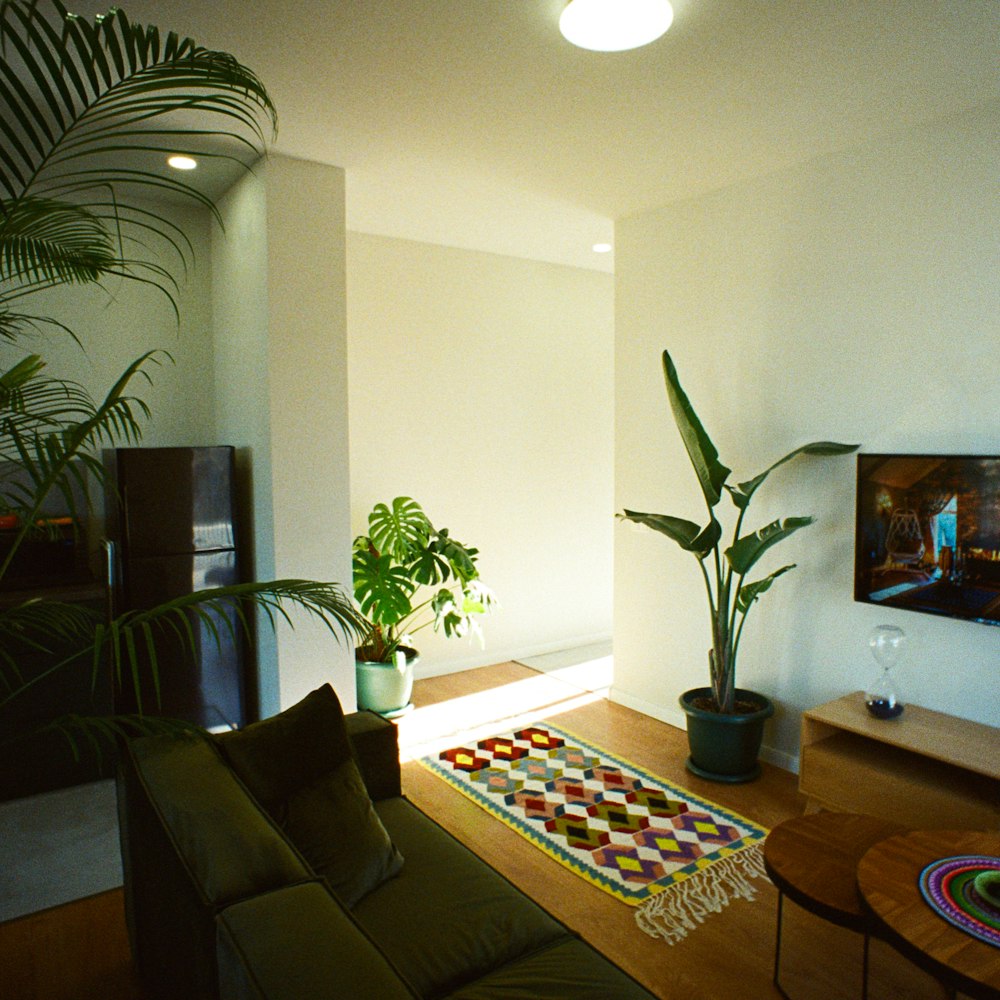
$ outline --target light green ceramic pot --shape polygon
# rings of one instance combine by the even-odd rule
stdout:
[[[419,653],[412,648],[400,646],[396,651],[393,663],[388,663],[356,660],[356,696],[359,710],[369,710],[381,715],[400,714],[410,707],[414,669],[419,660]]]

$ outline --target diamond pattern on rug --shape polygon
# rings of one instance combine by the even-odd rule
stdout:
[[[768,831],[757,825],[547,723],[538,723],[420,759],[423,764],[576,873],[633,906],[686,882],[685,895],[698,885],[695,878],[713,869],[716,884],[728,880],[741,883],[735,894],[746,895],[746,879],[758,875],[755,855]]]

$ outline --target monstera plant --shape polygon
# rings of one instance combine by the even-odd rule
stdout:
[[[196,180],[178,178],[159,169],[169,152],[226,159],[245,168],[259,157],[276,125],[275,109],[260,79],[231,55],[202,48],[191,39],[135,23],[119,8],[89,21],[69,13],[59,0],[0,0],[0,507],[10,539],[0,565],[1,581],[27,539],[38,530],[46,499],[59,494],[72,514],[79,497],[104,479],[100,448],[138,442],[150,411],[137,391],[167,356],[155,352],[136,359],[96,401],[81,385],[50,373],[43,355],[22,346],[44,335],[82,340],[72,329],[72,305],[60,316],[31,308],[39,294],[58,287],[101,286],[110,279],[152,284],[176,311],[174,291],[192,252],[189,240],[160,195],[215,210]],[[109,621],[82,606],[50,600],[8,598],[0,607],[0,743],[8,756],[26,733],[18,706],[34,686],[111,664],[115,684],[139,686],[139,659],[150,658],[154,678],[169,665],[156,662],[156,636],[164,629],[193,643],[192,617],[203,621],[210,635],[223,609],[233,608],[244,625],[251,607],[273,620],[296,608],[322,619],[337,637],[360,626],[349,598],[337,584],[291,579],[205,590]],[[74,742],[101,740],[131,727],[155,728],[155,689],[134,692],[154,713],[130,719],[68,717],[49,722]],[[27,657],[49,654],[48,667],[28,677],[21,668]]]
[[[795,516],[773,521],[753,531],[744,530],[744,522],[753,497],[772,472],[801,455],[835,456],[857,451],[858,445],[823,441],[802,445],[778,460],[757,476],[735,485],[728,483],[731,470],[719,460],[719,455],[683,389],[669,352],[663,351],[662,362],[670,408],[705,501],[708,518],[704,525],[676,516],[626,510],[618,517],[650,528],[668,538],[694,557],[707,594],[712,642],[708,652],[710,685],[681,695],[681,703],[688,715],[690,737],[692,716],[713,715],[733,720],[751,717],[760,722],[774,711],[767,698],[755,692],[742,691],[736,687],[736,663],[743,631],[750,610],[777,579],[795,567],[787,564],[753,580],[747,577],[771,549],[814,521],[811,516]],[[699,768],[696,759],[720,758],[725,741],[715,731],[698,754],[692,742],[692,770],[713,777],[728,773],[744,778],[756,770],[741,760],[732,771],[722,762]],[[727,545],[724,532],[716,511],[724,495],[728,494],[737,513]],[[748,743],[744,731],[737,731],[736,743]],[[752,755],[754,764],[760,740],[758,736]]]
[[[391,504],[377,503],[368,517],[368,533],[356,537],[353,548],[354,595],[365,618],[365,629],[356,650],[359,706],[390,714],[407,706],[417,652],[411,644],[414,634],[430,626],[449,637],[480,636],[479,619],[496,604],[492,591],[481,582],[476,564],[479,551],[452,538],[447,528],[435,528],[420,505],[410,497],[396,497]]]

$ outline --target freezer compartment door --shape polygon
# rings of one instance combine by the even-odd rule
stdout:
[[[245,688],[243,669],[245,636],[234,608],[212,611],[209,622],[189,613],[187,618],[196,648],[191,652],[183,624],[178,622],[184,639],[167,624],[155,628],[155,645],[159,679],[158,699],[149,659],[138,642],[143,663],[140,673],[143,712],[184,719],[210,729],[238,727],[245,723]],[[135,557],[125,560],[120,610],[148,609],[196,590],[228,585],[239,580],[235,551],[155,557]],[[128,682],[119,696],[119,711],[134,712],[140,708]]]
[[[120,539],[130,555],[160,555],[229,548],[235,545],[233,486],[234,449],[229,446],[195,448],[139,448],[117,449],[115,453],[117,476]]]

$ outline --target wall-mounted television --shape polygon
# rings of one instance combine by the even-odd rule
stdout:
[[[1000,625],[1000,457],[915,454],[859,454],[857,465],[857,493],[855,563],[855,600],[883,606],[952,617],[992,625]]]

